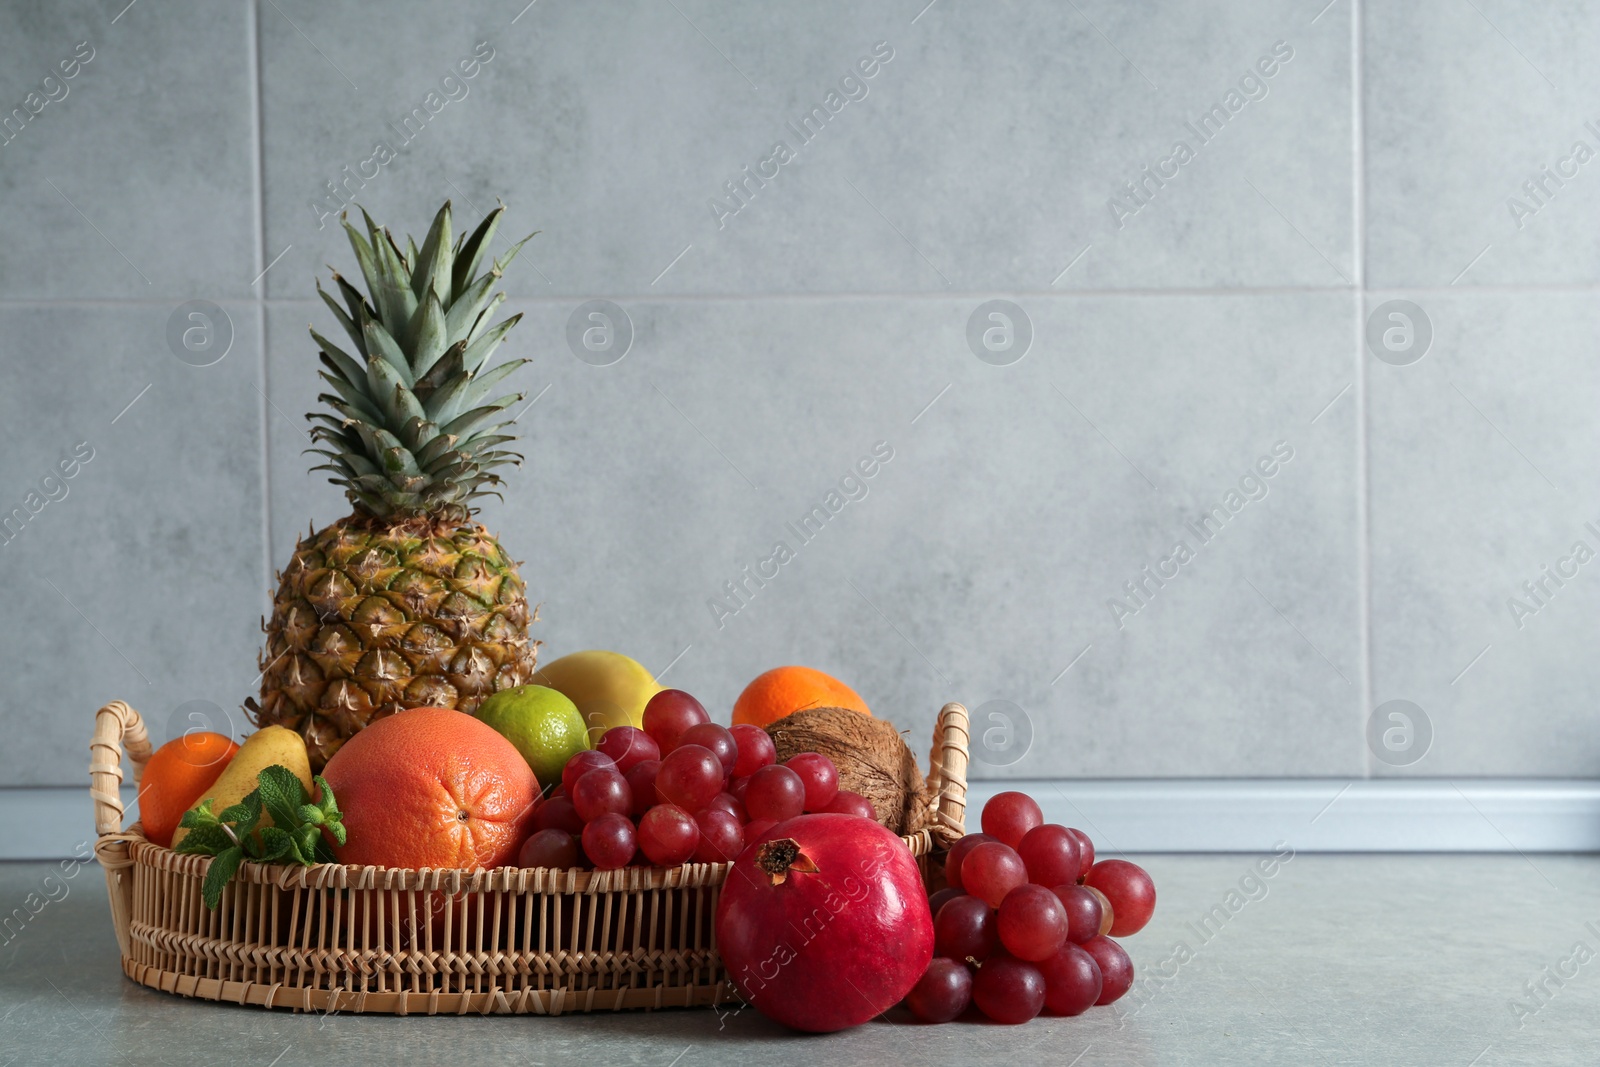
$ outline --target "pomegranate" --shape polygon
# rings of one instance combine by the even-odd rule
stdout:
[[[770,1018],[802,1031],[831,1032],[862,1024],[900,1001],[919,981],[932,959],[934,936],[927,896],[915,859],[902,840],[880,824],[853,815],[818,813],[798,816],[778,824],[743,851],[726,878],[716,916],[716,940],[729,975],[745,1000]]]

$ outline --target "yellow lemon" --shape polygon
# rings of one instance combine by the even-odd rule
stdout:
[[[588,650],[569,654],[540,667],[534,675],[535,683],[557,690],[567,696],[577,707],[588,727],[592,738],[597,739],[605,730],[618,725],[641,727],[644,705],[664,687],[657,685],[651,673],[635,660],[620,653],[602,650]]]

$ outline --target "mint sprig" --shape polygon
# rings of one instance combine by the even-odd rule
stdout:
[[[346,831],[331,787],[321,775],[313,778],[320,795],[313,803],[299,778],[285,766],[275,765],[263,769],[257,777],[257,788],[239,802],[214,815],[210,799],[184,814],[179,826],[189,831],[175,850],[180,853],[215,856],[202,884],[202,898],[210,910],[219,908],[223,890],[246,859],[263,863],[296,863],[305,866],[333,862],[334,856],[323,830],[342,846],[346,840]],[[270,819],[270,825],[261,825],[264,815]]]

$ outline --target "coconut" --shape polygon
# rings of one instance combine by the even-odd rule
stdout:
[[[914,755],[892,723],[851,709],[829,707],[802,709],[772,723],[765,728],[773,740],[780,763],[801,752],[816,752],[828,757],[838,769],[840,789],[858,793],[871,802],[881,824],[897,834],[913,833],[933,823],[932,803]]]

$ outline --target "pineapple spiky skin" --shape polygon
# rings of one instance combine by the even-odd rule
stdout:
[[[516,566],[485,528],[473,522],[415,520],[401,524],[344,519],[300,540],[287,569],[282,573],[262,659],[264,699],[254,711],[258,723],[288,726],[303,735],[314,767],[320,768],[350,735],[379,718],[416,706],[452,707],[471,714],[491,692],[532,682],[538,642],[528,640],[530,611]]]
[[[499,395],[498,385],[528,360],[518,358],[489,367],[490,357],[520,316],[492,321],[504,294],[490,292],[527,237],[498,261],[487,252],[505,208],[493,210],[470,235],[453,238],[449,202],[439,210],[420,249],[409,237],[403,250],[392,234],[366,217],[366,236],[342,220],[368,291],[333,274],[342,302],[318,286],[319,294],[351,339],[351,353],[312,330],[330,391],[318,397],[330,409],[310,414],[314,451],[355,508],[353,514],[301,540],[280,579],[263,653],[260,699],[245,702],[255,725],[285,725],[303,734],[316,770],[354,733],[382,716],[414,706],[447,706],[471,713],[491,692],[531,682],[538,648],[526,635],[532,616],[515,562],[472,516],[472,503],[502,484],[495,469],[522,458],[509,450],[514,420],[500,417],[522,394]]]

